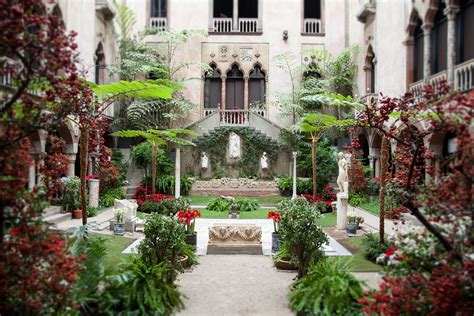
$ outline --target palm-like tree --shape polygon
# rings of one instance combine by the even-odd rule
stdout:
[[[152,158],[151,156],[152,164],[151,168],[152,176],[152,193],[155,194],[156,188],[156,162],[158,147],[161,145],[165,145],[169,143],[173,143],[179,146],[195,146],[195,144],[181,137],[182,136],[189,135],[193,136],[197,134],[193,131],[185,129],[177,129],[157,130],[151,129],[146,131],[136,130],[129,130],[116,132],[112,134],[113,136],[124,137],[143,137],[151,144],[152,148]]]
[[[303,117],[302,120],[294,127],[299,131],[310,135],[312,143],[312,160],[313,182],[313,198],[316,199],[317,191],[316,166],[316,149],[318,141],[324,136],[339,130],[344,130],[350,126],[356,125],[356,121],[351,119],[340,120],[333,116],[319,113],[310,113]]]

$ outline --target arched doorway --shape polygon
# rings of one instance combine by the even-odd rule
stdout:
[[[227,73],[226,86],[226,109],[244,109],[244,86],[243,73],[235,63]]]
[[[249,87],[248,100],[249,108],[259,109],[263,109],[265,104],[265,74],[261,69],[260,65],[256,65],[250,74],[249,78],[249,82],[248,89]]]
[[[217,68],[215,64],[210,64],[211,70],[206,72],[204,80],[205,80],[204,99],[204,108],[209,109],[214,108],[212,109],[220,108],[221,102],[222,83],[221,74]]]

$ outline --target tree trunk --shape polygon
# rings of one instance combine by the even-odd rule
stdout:
[[[81,128],[80,145],[80,185],[81,195],[82,217],[82,221],[83,225],[87,225],[87,206],[86,183],[86,177],[88,165],[88,133],[87,128]]]
[[[390,148],[388,139],[385,137],[383,137],[381,147],[381,164],[380,162],[381,167],[380,174],[381,178],[380,187],[380,215],[379,221],[380,219],[379,226],[379,242],[384,245],[384,230],[385,208],[385,187],[387,179],[388,164],[389,156],[389,152]]]
[[[151,165],[152,171],[151,169],[152,175],[152,181],[151,186],[152,190],[152,194],[155,194],[156,188],[156,167],[157,149],[157,145],[156,143],[152,143],[152,155],[151,159],[152,159]]]
[[[0,244],[3,244],[4,236],[5,235],[4,228],[4,204],[3,199],[0,199]]]
[[[313,200],[316,201],[317,190],[317,186],[316,167],[316,154],[317,138],[313,137],[312,138],[312,162],[313,182]]]

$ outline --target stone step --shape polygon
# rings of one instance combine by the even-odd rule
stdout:
[[[44,221],[53,224],[57,224],[70,220],[72,215],[71,213],[58,213],[60,214],[56,214],[46,217],[43,218]]]
[[[43,218],[55,215],[61,213],[62,209],[62,206],[50,206],[46,208],[42,211]]]

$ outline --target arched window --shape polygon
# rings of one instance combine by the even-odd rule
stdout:
[[[234,64],[231,69],[227,72],[226,87],[226,109],[244,109],[244,88],[243,73],[239,70],[238,66]]]
[[[443,12],[447,5],[442,0],[438,0],[438,10],[435,16],[435,18],[431,36],[432,55],[432,66],[431,73],[435,74],[447,68],[447,19]]]
[[[417,22],[413,36],[414,37],[413,64],[413,69],[414,73],[413,74],[414,82],[418,81],[423,79],[423,74],[424,54],[423,49],[424,51],[423,36],[424,36],[422,26],[422,20],[418,17]]]
[[[106,68],[105,60],[105,56],[103,50],[102,44],[100,42],[95,53],[95,83],[98,84],[103,84],[105,81],[105,66]]]
[[[207,72],[205,76],[205,97],[204,108],[220,108],[221,98],[222,82],[221,77],[221,73],[217,69],[215,64],[211,65],[212,71]]]
[[[256,65],[250,74],[248,89],[249,87],[248,99],[248,103],[250,108],[257,106],[262,106],[265,102],[265,73],[261,69],[260,65]]]
[[[471,59],[474,58],[474,42],[472,39],[474,35],[474,0],[460,0],[460,10],[456,20],[457,24],[456,31],[456,63],[459,64]]]

